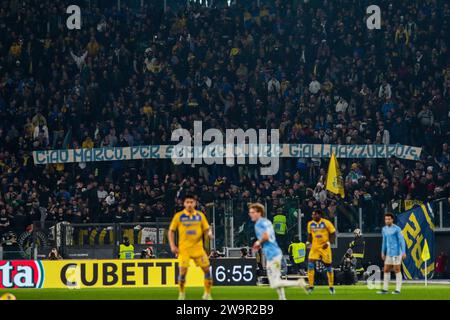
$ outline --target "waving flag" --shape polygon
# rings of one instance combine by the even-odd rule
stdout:
[[[327,174],[326,185],[326,190],[327,190],[335,194],[339,194],[343,199],[345,196],[343,178],[340,172],[339,165],[335,156],[333,152],[330,160]]]
[[[421,257],[423,261],[427,261],[431,258],[428,244],[426,238],[425,241],[424,247],[422,251]]]
[[[406,259],[403,262],[403,268],[404,274],[407,279],[425,279],[425,274],[430,275],[434,270],[434,262],[435,258],[434,251],[434,231],[435,227],[433,221],[434,218],[433,211],[428,203],[416,207],[399,215],[398,216],[397,225],[402,228],[402,232],[405,238],[407,255]],[[425,269],[425,261],[426,263],[426,272]]]

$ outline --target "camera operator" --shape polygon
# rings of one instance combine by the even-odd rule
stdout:
[[[225,254],[222,253],[218,251],[213,249],[214,250],[211,250],[209,257],[211,259],[215,259],[223,257],[225,257]]]
[[[62,258],[57,249],[58,248],[52,248],[52,250],[50,252],[48,256],[48,260],[62,260]]]
[[[144,239],[145,244],[147,247],[143,250],[141,252],[141,256],[140,254],[141,259],[152,259],[156,257],[154,253],[153,245],[154,245],[153,241],[149,238],[151,237],[145,237],[145,241]]]
[[[249,253],[247,248],[244,247],[240,249],[240,257],[243,259],[245,259],[249,257]]]
[[[352,249],[348,249],[341,261],[341,270],[342,284],[348,285],[355,284],[356,280],[356,270],[355,272],[356,264],[356,259],[353,255],[353,251]]]
[[[141,254],[141,259],[154,259],[155,257],[154,252],[153,254],[153,249],[152,247],[148,247],[142,251]]]

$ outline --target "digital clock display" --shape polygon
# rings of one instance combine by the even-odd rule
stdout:
[[[211,259],[211,269],[213,277],[214,283],[218,285],[256,285],[257,281],[256,268],[256,259],[252,258],[248,259],[232,258],[220,258],[216,259]]]

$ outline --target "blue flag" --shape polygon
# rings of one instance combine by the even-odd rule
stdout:
[[[397,220],[397,224],[402,230],[405,239],[407,256],[403,263],[404,276],[408,279],[425,279],[425,262],[422,258],[422,251],[426,242],[429,246],[430,258],[427,263],[427,274],[429,275],[433,274],[435,261],[434,244],[435,237],[434,232],[435,227],[433,221],[434,221],[434,217],[432,209],[428,203],[427,204],[423,204],[398,215]]]

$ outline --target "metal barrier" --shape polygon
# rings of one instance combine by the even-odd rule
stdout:
[[[0,247],[0,260],[26,260],[31,259],[31,255],[30,257],[25,251],[21,250],[10,250],[6,249],[6,250],[2,247]]]
[[[254,227],[248,216],[248,205],[253,201],[247,200],[239,200],[231,200],[218,201],[214,202],[211,206],[207,207],[208,216],[213,227],[215,237],[212,242],[211,247],[220,250],[224,248],[236,248],[249,246],[253,242],[254,236]],[[287,224],[286,239],[300,232],[299,223],[300,201],[297,199],[286,199],[278,199],[274,201],[264,201],[263,203],[266,209],[267,217],[271,221],[278,211],[286,216]]]
[[[169,224],[166,222],[156,222],[152,223],[121,223],[99,224],[62,224],[61,241],[61,254],[67,258],[117,258],[119,253],[119,246],[126,236],[132,245],[134,245],[136,257],[139,258],[144,249],[151,248],[154,256],[158,258],[165,258],[172,257],[168,243],[167,234]]]
[[[227,200],[223,201],[216,201],[209,211],[213,213],[214,221],[215,244],[213,247],[223,251],[223,248],[234,248],[251,246],[254,241],[254,225],[250,220],[248,216],[248,204],[253,201],[248,200]],[[282,198],[278,199],[259,201],[265,206],[267,218],[272,221],[275,215],[280,214],[286,216],[286,231],[284,235],[277,235],[277,240],[281,246],[286,248],[295,235],[299,235],[300,239],[306,242],[306,230],[307,224],[310,219],[313,208],[306,203],[302,203],[301,199],[297,198]],[[362,220],[361,211],[353,205],[339,204],[334,208],[325,210],[327,217],[332,220],[342,233],[351,233],[355,227],[362,227]]]
[[[435,227],[435,231],[440,232],[446,231],[450,231],[450,201],[446,198],[441,198],[429,202],[433,210],[433,215]],[[403,200],[399,201],[392,201],[390,210],[396,213],[400,213],[408,210],[415,206],[423,203],[422,201],[414,200]]]
[[[352,203],[338,202],[335,207],[324,208],[325,216],[333,222],[338,232],[338,237],[352,237],[354,229],[359,228],[365,234],[379,234],[384,224],[384,213],[390,211],[396,214],[403,212],[421,203],[420,201],[394,201],[387,204],[381,203],[370,198],[364,198]],[[219,250],[226,248],[234,248],[251,246],[254,240],[254,227],[248,216],[248,204],[253,201],[247,200],[225,200],[216,202],[207,209],[212,217],[215,236],[213,247]],[[265,205],[268,219],[273,220],[274,215],[281,213],[286,216],[287,231],[285,237],[277,239],[283,247],[293,239],[294,235],[299,235],[301,240],[306,241],[306,229],[307,223],[311,218],[312,207],[308,206],[308,202],[295,198],[282,198],[282,199],[259,201]],[[430,202],[433,212],[436,232],[450,231],[450,205],[446,198]]]
[[[23,257],[46,258],[53,247],[57,248],[65,258],[116,258],[118,254],[118,248],[124,236],[128,237],[134,246],[137,258],[145,248],[150,246],[153,250],[154,255],[159,258],[172,257],[168,243],[167,232],[170,221],[161,221],[150,223],[129,223],[85,224],[55,223],[47,222],[43,225],[39,222],[35,222],[32,232],[26,232],[18,238]],[[223,251],[227,248],[238,248],[251,246],[254,241],[254,225],[248,217],[248,205],[251,200],[223,200],[208,204],[204,209],[213,230],[215,236],[213,240],[205,239],[206,248]],[[338,233],[338,238],[351,237],[354,229],[359,228],[367,235],[379,235],[383,222],[383,213],[389,210],[398,213],[405,211],[408,207],[419,203],[409,202],[392,202],[386,205],[382,205],[370,199],[365,199],[354,203],[337,203],[335,207],[325,208],[325,215],[334,223]],[[311,218],[312,206],[298,198],[282,198],[280,199],[260,201],[265,205],[268,219],[272,220],[276,214],[282,214],[286,216],[286,232],[284,236],[277,236],[277,240],[285,249],[295,235],[299,235],[302,240],[306,242],[306,225]],[[445,198],[430,202],[433,212],[436,232],[450,231],[450,222],[449,201]]]
[[[435,213],[435,224],[437,228],[438,231],[450,231],[450,203],[447,198],[443,198],[432,202],[432,206]]]

